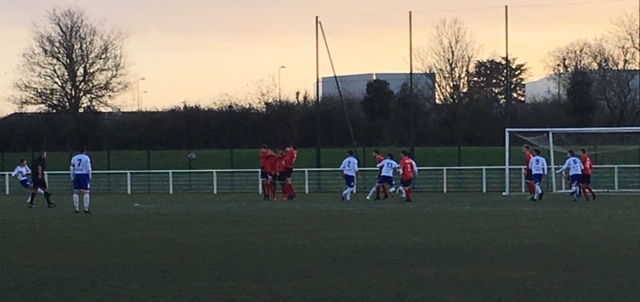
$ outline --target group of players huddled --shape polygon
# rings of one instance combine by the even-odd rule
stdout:
[[[276,183],[280,181],[282,195],[281,200],[293,200],[296,196],[295,190],[291,179],[295,162],[297,158],[297,149],[291,145],[285,147],[280,150],[279,149],[271,150],[267,145],[263,145],[260,151],[259,155],[261,170],[260,174],[263,196],[263,200],[277,200],[277,187]]]
[[[383,199],[387,199],[390,193],[392,194],[397,191],[401,193],[401,198],[407,202],[412,202],[411,189],[411,185],[418,172],[417,166],[410,153],[406,151],[401,152],[402,156],[399,164],[395,161],[392,153],[388,153],[385,159],[378,150],[374,150],[373,155],[377,162],[376,166],[379,170],[378,177],[375,185],[366,197],[367,200],[371,200],[372,196],[376,194],[375,200],[380,200],[380,192],[384,194]],[[347,158],[344,159],[340,167],[342,173],[347,187],[341,194],[342,201],[351,202],[351,195],[355,190],[355,181],[358,171],[358,161],[354,156],[354,152],[349,149]],[[394,179],[394,172],[400,173],[401,185],[396,190]],[[389,190],[386,189],[388,184]]]
[[[567,151],[567,159],[564,165],[555,173],[560,173],[569,169],[569,175],[567,179],[571,186],[571,193],[576,203],[583,194],[586,201],[589,201],[587,190],[595,201],[596,196],[591,185],[591,176],[593,168],[591,160],[587,154],[586,149],[580,149],[580,158],[577,157],[574,151],[570,150]],[[540,154],[540,149],[534,149],[532,154],[530,145],[523,145],[522,149],[525,155],[525,167],[524,171],[527,188],[530,195],[529,200],[541,200],[543,196],[543,192],[540,186],[543,176],[547,174],[547,170],[548,166],[546,160]]]

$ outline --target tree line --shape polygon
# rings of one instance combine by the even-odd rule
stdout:
[[[18,93],[10,98],[16,105],[42,113],[14,114],[0,121],[3,152],[42,148],[66,150],[83,143],[94,149],[189,149],[214,148],[255,148],[261,144],[335,147],[358,146],[425,146],[502,145],[504,127],[560,127],[627,126],[640,124],[640,27],[637,15],[629,14],[614,20],[610,32],[595,39],[574,41],[549,53],[546,59],[549,71],[557,79],[559,94],[537,100],[525,100],[525,84],[529,71],[527,64],[514,57],[479,57],[481,47],[473,33],[459,19],[441,20],[432,27],[428,46],[417,49],[416,61],[421,65],[417,76],[434,75],[431,86],[415,87],[405,83],[399,91],[393,91],[384,79],[368,82],[363,97],[313,99],[298,93],[294,100],[281,100],[263,87],[256,87],[258,104],[249,104],[232,101],[224,105],[201,106],[188,104],[157,112],[110,112],[113,108],[112,100],[131,85],[126,81],[127,65],[124,54],[125,35],[121,31],[98,26],[79,7],[49,11],[45,24],[33,30],[33,43],[24,50],[20,69],[22,76],[13,86]]]

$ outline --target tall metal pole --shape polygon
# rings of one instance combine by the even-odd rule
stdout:
[[[283,65],[279,67],[278,72],[278,101],[282,101],[281,94],[281,70],[287,67]]]
[[[320,110],[320,83],[319,60],[319,18],[317,15],[315,18],[316,46],[316,107],[316,140],[317,138],[316,147],[316,168],[321,168],[321,138],[320,133],[321,133]]]
[[[412,23],[412,11],[409,11],[409,64],[410,72],[409,83],[410,89],[409,93],[410,101],[410,108],[411,112],[410,117],[411,128],[410,149],[411,154],[415,156],[415,135],[416,131],[415,126],[415,120],[414,116],[415,114],[414,109],[413,72],[413,46]]]
[[[509,46],[509,28],[508,9],[508,5],[505,5],[505,54],[506,68],[505,73],[506,80],[505,95],[505,99],[506,105],[505,103],[506,113],[506,127],[508,128],[510,125],[510,114],[511,92],[511,78],[510,69]]]

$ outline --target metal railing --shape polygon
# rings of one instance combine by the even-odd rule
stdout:
[[[99,193],[130,194],[159,193],[171,194],[188,193],[262,193],[259,169],[245,169],[243,170],[183,170],[119,171],[94,171],[91,186],[92,192]],[[470,167],[421,167],[412,187],[415,192],[475,192],[479,193],[504,192],[505,166],[484,166]],[[640,191],[640,165],[606,165],[594,167],[592,182],[594,188],[606,191]],[[345,186],[341,173],[338,169],[296,169],[292,179],[298,193],[340,192]],[[45,174],[50,188],[54,191],[72,190],[68,171],[52,171]],[[356,180],[357,191],[367,191],[374,186],[378,172],[377,168],[362,168]],[[509,184],[510,192],[525,192],[525,184],[522,166],[509,167]],[[11,177],[10,173],[1,172],[5,179],[5,185],[0,187],[0,194],[8,195],[24,191],[17,180]],[[568,190],[568,185],[563,177],[556,177],[556,187],[558,192]],[[551,177],[545,177],[542,184],[545,191],[552,192]]]

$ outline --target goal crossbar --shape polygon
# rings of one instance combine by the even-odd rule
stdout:
[[[505,128],[505,189],[502,195],[509,195],[510,191],[509,185],[510,177],[510,133],[517,132],[544,132],[548,134],[548,142],[550,150],[554,150],[553,134],[556,133],[560,134],[563,133],[640,133],[640,127],[592,127],[590,128]],[[556,176],[553,170],[550,174],[552,182],[552,188],[553,192],[556,192]],[[549,163],[552,168],[555,167],[555,159],[554,152],[550,152],[550,161]]]

